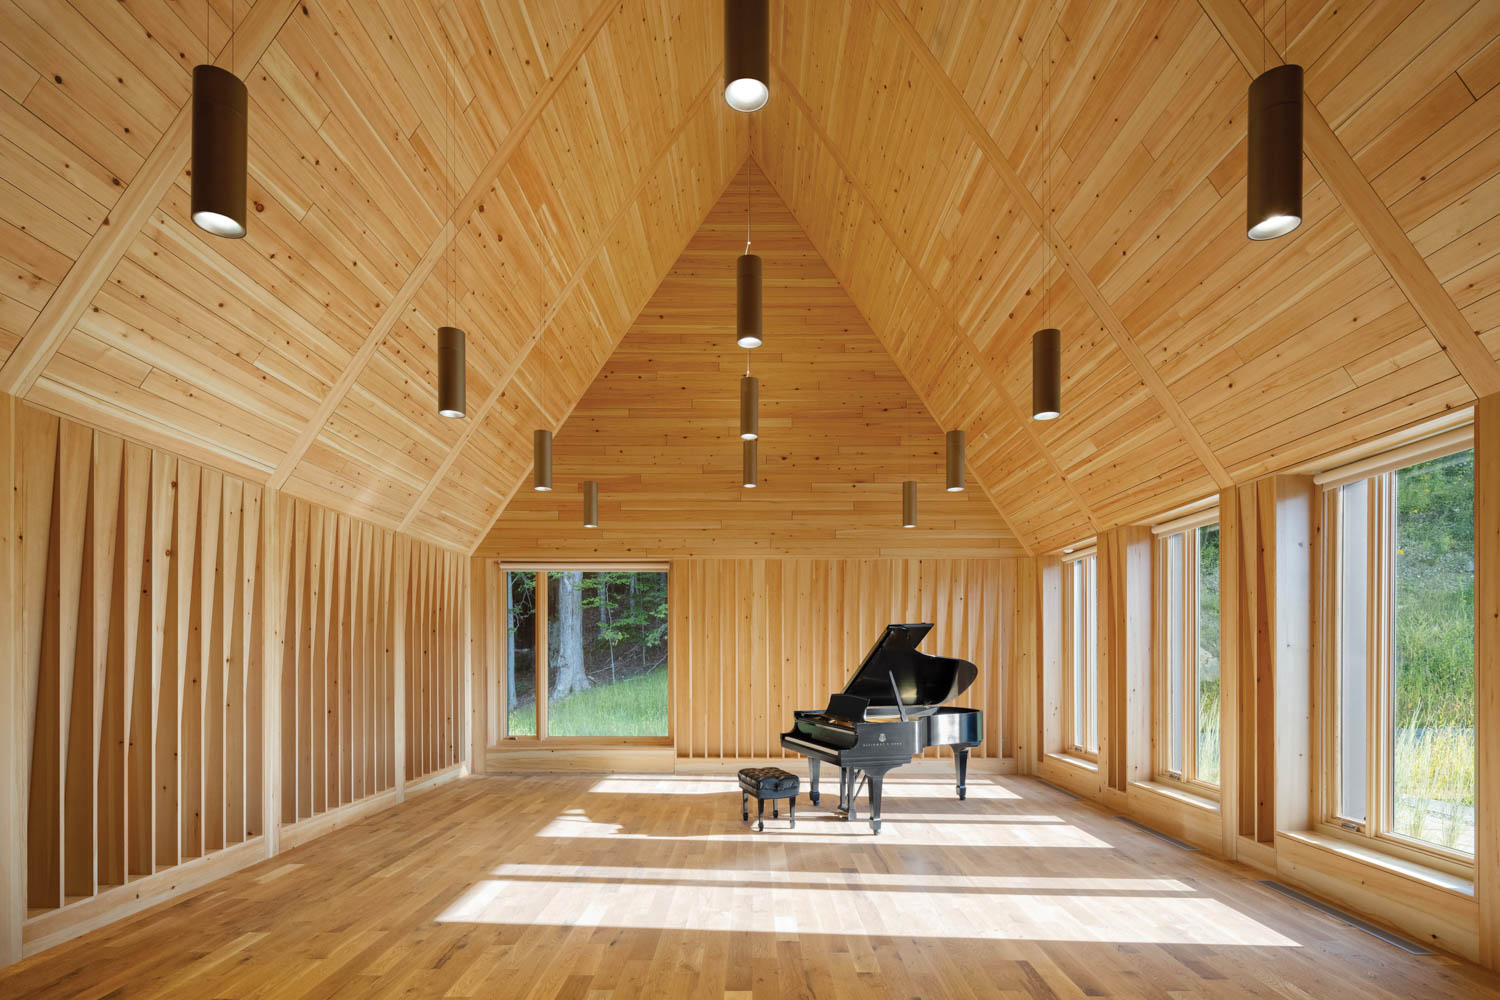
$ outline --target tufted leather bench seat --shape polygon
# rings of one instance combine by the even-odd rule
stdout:
[[[790,827],[795,828],[795,801],[800,789],[800,782],[798,776],[776,767],[742,768],[738,773],[742,796],[742,820],[748,820],[748,797],[755,796],[758,805],[757,830],[763,831],[764,800],[770,799],[773,803],[773,818],[779,818],[778,800],[789,799],[789,811]]]

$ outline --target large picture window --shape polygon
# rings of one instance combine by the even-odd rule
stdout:
[[[1157,581],[1153,605],[1157,642],[1154,727],[1157,735],[1156,776],[1203,787],[1204,792],[1216,790],[1220,779],[1219,527],[1217,523],[1200,517],[1199,522],[1177,526],[1158,534],[1155,564]]]
[[[1099,747],[1097,710],[1099,698],[1097,643],[1097,558],[1091,551],[1065,558],[1063,565],[1063,679],[1065,714],[1065,745],[1070,753],[1092,759],[1097,759]]]
[[[1472,449],[1429,457],[1357,479],[1325,483],[1325,687],[1332,707],[1323,720],[1326,767],[1325,815],[1334,829],[1461,860],[1472,858],[1475,838],[1474,467]]]
[[[516,569],[505,571],[506,668],[503,672],[505,736],[511,739],[572,738],[576,739],[665,738],[669,736],[667,573],[660,571],[605,569]]]

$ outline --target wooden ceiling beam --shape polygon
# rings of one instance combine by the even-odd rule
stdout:
[[[1008,159],[896,0],[878,0],[879,5],[918,59],[936,79],[950,105],[960,116],[976,144],[1038,231],[1050,242],[1057,257],[1131,366],[1218,486],[1222,489],[1232,484],[1232,479],[1123,324],[1090,276],[1086,268],[1046,219],[1042,208]]]
[[[1400,289],[1476,396],[1481,397],[1500,391],[1500,367],[1434,273],[1311,99],[1304,99],[1304,152],[1339,200]],[[1253,77],[1261,71],[1263,51],[1276,51],[1240,0],[1199,0],[1199,4],[1243,67]]]
[[[716,63],[712,74],[694,99],[666,142],[642,173],[632,190],[609,221],[539,320],[523,348],[495,383],[489,394],[464,424],[464,428],[401,522],[398,529],[406,531],[511,382],[564,304],[604,249],[610,236],[629,212],[634,210],[647,185],[664,159],[673,149],[706,100],[716,92],[722,64]],[[512,488],[489,523],[477,536],[474,547],[482,543],[518,487],[519,481]],[[564,423],[578,401],[574,399],[565,409],[557,427]]]
[[[501,173],[616,8],[615,0],[607,0],[599,5],[563,57],[558,70],[547,81],[474,180],[403,285],[388,304],[311,419],[278,464],[267,484],[281,490],[323,430],[433,269],[452,242],[464,220],[473,214],[487,189]],[[410,514],[403,523],[403,530],[410,519]],[[432,489],[431,481],[424,496]]]
[[[859,179],[819,121],[780,63],[775,66],[781,87],[843,174],[847,184],[858,195],[873,218],[911,271],[919,285],[939,310],[945,323],[973,349],[973,342],[918,266],[914,258],[881,212],[873,195]],[[975,357],[1008,417],[1020,426],[1095,531],[1100,531],[1100,523],[1043,443],[1031,420],[1019,410],[999,378],[980,358],[976,348]],[[1030,551],[1035,547],[1023,539],[1001,507],[994,503],[993,493],[980,482],[997,511],[1023,545]],[[892,360],[900,369],[900,361],[893,353]],[[877,327],[865,317],[873,331]]]
[[[71,266],[0,370],[0,390],[22,398],[27,395],[117,266],[184,167],[190,152],[192,105],[191,98],[182,105],[112,209]],[[263,0],[250,9],[213,62],[233,69],[243,78],[249,74],[297,6],[297,0]],[[231,51],[238,65],[228,67]]]

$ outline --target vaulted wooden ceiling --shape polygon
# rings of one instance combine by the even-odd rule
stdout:
[[[3,0],[0,4],[0,359],[0,387],[58,411],[452,547],[474,548],[528,472],[533,427],[560,427],[750,154],[939,422],[970,431],[970,467],[1025,546],[1042,551],[1500,390],[1500,4],[1457,0],[1260,4],[1228,0],[994,3],[989,0],[850,0],[846,3],[774,2],[772,102],[753,117],[728,112],[719,95],[720,3],[697,0],[524,3],[493,0],[289,0],[97,3]],[[189,72],[206,48],[247,80],[251,96],[250,235],[240,242],[207,237],[186,221]],[[1306,66],[1305,223],[1293,236],[1258,245],[1243,237],[1246,87],[1278,52]],[[1029,335],[1049,314],[1064,333],[1065,417],[1050,425],[1029,421]],[[435,326],[451,315],[470,331],[469,419],[452,423],[434,415]]]

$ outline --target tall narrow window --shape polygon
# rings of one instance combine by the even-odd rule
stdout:
[[[1064,702],[1068,706],[1065,739],[1069,752],[1093,759],[1097,756],[1099,748],[1097,714],[1098,693],[1096,556],[1092,553],[1079,555],[1064,562]]]
[[[504,675],[507,688],[507,738],[662,739],[669,737],[667,573],[632,569],[569,570],[509,571],[506,615],[509,624]]]
[[[1474,852],[1476,740],[1475,725],[1473,451],[1468,449],[1421,456],[1359,479],[1326,484],[1323,518],[1330,545],[1325,557],[1327,641],[1326,684],[1332,705],[1323,722],[1329,767],[1325,814],[1331,827],[1386,843],[1394,851],[1410,850],[1467,864]]]
[[[1220,766],[1219,531],[1212,511],[1185,525],[1180,521],[1158,530],[1156,623],[1157,645],[1156,721],[1158,756],[1156,771],[1159,776],[1204,786],[1207,793],[1219,783]]]

